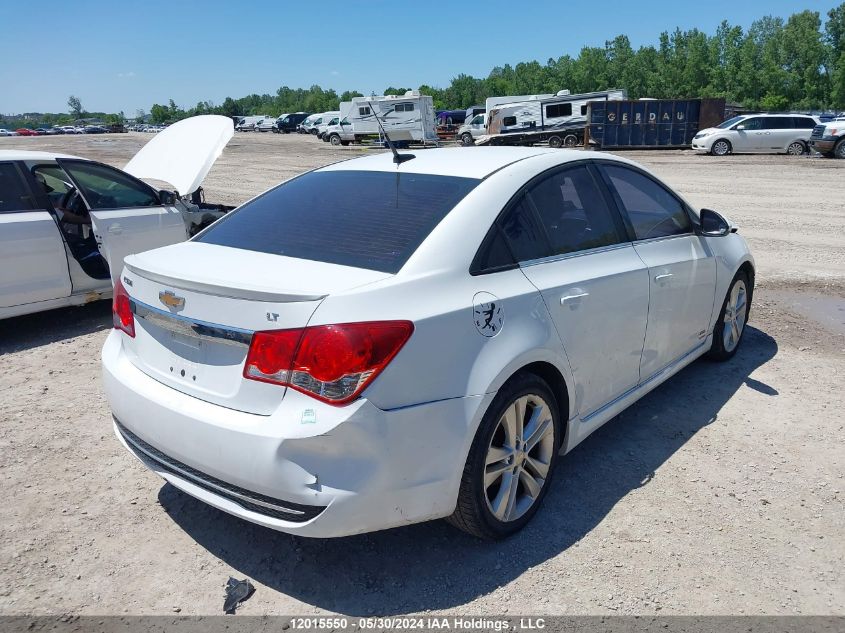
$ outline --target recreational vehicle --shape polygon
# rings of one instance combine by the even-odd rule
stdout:
[[[435,115],[432,96],[420,95],[418,90],[411,90],[402,95],[395,95],[360,97],[354,97],[351,102],[351,109],[345,119],[352,127],[355,142],[368,137],[379,137],[381,133],[379,121],[391,140],[425,144],[438,142],[435,125]]]
[[[571,95],[566,89],[553,96],[542,95],[521,102],[511,101],[507,103],[488,106],[487,132],[491,135],[537,131],[546,131],[552,129],[564,129],[576,126],[582,128],[586,122],[588,102],[598,100],[622,100],[628,97],[624,90],[612,89],[612,90]]]
[[[617,101],[626,99],[626,91],[617,89],[572,95],[566,89],[554,95],[530,95],[523,101],[509,101],[515,97],[499,97],[488,100],[489,108],[486,115],[486,135],[474,138],[476,145],[531,145],[547,141],[551,147],[571,147],[584,144],[586,125],[590,101]]]

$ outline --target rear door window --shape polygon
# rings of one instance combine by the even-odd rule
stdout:
[[[224,217],[195,239],[200,242],[303,259],[394,273],[398,271],[437,225],[480,181],[476,179],[408,173],[342,170],[309,173],[280,185]]]
[[[10,162],[5,163],[0,163],[0,213],[19,211],[26,211],[36,209],[34,201],[15,164]]]
[[[796,129],[813,129],[817,123],[812,118],[806,117],[793,117],[793,127]]]

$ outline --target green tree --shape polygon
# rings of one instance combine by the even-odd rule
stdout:
[[[150,109],[150,118],[153,123],[158,124],[162,124],[168,122],[170,118],[170,109],[166,106],[158,104],[153,104]]]
[[[68,97],[67,103],[69,110],[70,114],[76,119],[81,118],[83,113],[83,108],[81,102],[79,98],[73,95]]]

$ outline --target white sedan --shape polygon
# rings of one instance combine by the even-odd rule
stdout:
[[[232,208],[208,204],[191,198],[233,134],[230,118],[219,116],[204,116],[183,120],[145,145],[122,170],[76,156],[33,151],[0,150],[0,319],[106,298],[112,295],[112,285],[122,269],[125,255],[181,241]],[[158,191],[138,178],[161,180],[173,185],[176,191]]]
[[[647,170],[619,156],[533,148],[480,148],[471,155],[452,149],[428,150],[397,165],[388,153],[341,162],[301,175],[253,199],[187,242],[127,257],[114,300],[114,328],[103,348],[103,377],[117,436],[138,459],[179,489],[233,515],[281,531],[320,538],[347,535],[445,517],[462,530],[490,540],[522,529],[539,508],[559,459],[607,421],[703,354],[724,361],[738,351],[754,286],[754,263],[746,244],[727,220],[709,209],[698,212]]]

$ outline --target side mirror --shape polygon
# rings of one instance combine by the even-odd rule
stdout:
[[[720,237],[725,236],[731,233],[731,229],[730,225],[726,219],[718,213],[712,210],[704,208],[700,212],[700,234],[704,236],[713,237]]]
[[[164,190],[160,190],[158,193],[159,200],[162,205],[171,205],[175,204],[176,200],[176,193],[172,191]]]
[[[737,128],[734,129],[741,131],[746,129],[746,126],[741,124],[735,127]]]

